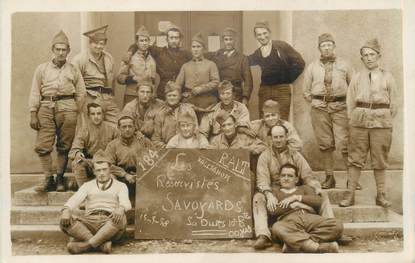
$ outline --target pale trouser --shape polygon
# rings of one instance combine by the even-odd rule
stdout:
[[[269,228],[269,224],[268,216],[273,214],[268,212],[266,205],[267,203],[265,195],[261,193],[257,192],[253,198],[253,215],[255,232],[256,238],[260,235],[266,236],[271,239],[271,233]],[[322,199],[323,199],[319,213],[319,214],[325,218],[334,218],[334,214],[329,201],[327,193],[322,193]],[[275,217],[273,221],[269,223],[272,225],[275,221]]]

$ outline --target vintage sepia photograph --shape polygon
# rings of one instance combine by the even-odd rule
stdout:
[[[8,186],[10,190],[9,228],[11,256],[68,256],[73,255],[94,256],[107,254],[128,255],[187,253],[250,253],[254,255],[316,254],[352,254],[403,253],[405,245],[405,165],[404,151],[406,142],[404,112],[405,103],[403,10],[399,8],[311,10],[260,9],[204,10],[184,8],[173,10],[136,8],[128,11],[94,10],[75,11],[62,8],[54,11],[16,11],[10,15],[10,87],[2,87],[10,90],[10,157]]]

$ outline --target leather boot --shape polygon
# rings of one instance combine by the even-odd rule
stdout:
[[[95,248],[99,247],[102,244],[112,239],[120,230],[119,228],[114,225],[111,221],[111,219],[108,220],[98,231],[92,238],[88,241],[91,246]]]
[[[334,242],[326,242],[320,243],[318,249],[317,248],[317,253],[339,253],[339,247],[337,243],[337,242],[332,241]]]
[[[69,242],[67,245],[68,252],[72,254],[80,254],[86,252],[91,249],[91,245],[87,242]]]
[[[342,157],[346,168],[347,174],[347,175],[349,174],[349,170],[348,155],[349,154],[346,153],[342,154]],[[362,188],[359,182],[357,182],[357,185],[355,190],[361,190]],[[348,183],[349,179],[347,179],[346,184],[346,188],[348,188]]]
[[[345,197],[339,204],[340,207],[346,207],[354,205],[355,191],[359,177],[360,179],[361,168],[354,166],[350,166],[349,169],[349,178],[348,187],[349,191],[346,192]]]
[[[49,192],[54,191],[56,190],[56,186],[54,178],[52,175],[48,175],[50,176],[46,176],[42,182],[36,186],[35,186],[34,190],[37,192]]]
[[[336,183],[335,178],[333,174],[326,174],[326,178],[324,182],[322,184],[322,189],[327,189],[334,188],[336,187]]]
[[[316,253],[319,247],[319,243],[316,242],[310,239],[308,239],[303,241],[300,248],[301,252],[310,253]]]
[[[381,169],[375,169],[374,171],[374,175],[377,187],[377,194],[376,201],[376,205],[386,208],[391,206],[391,202],[386,199],[385,188],[385,170]]]
[[[263,235],[259,235],[258,239],[256,241],[253,246],[255,250],[262,250],[264,249],[272,246],[272,242],[271,241],[267,236]]]
[[[106,241],[108,242],[105,242],[98,247],[100,251],[106,254],[110,254],[112,251],[112,242],[110,241]]]
[[[56,191],[59,192],[65,192],[66,188],[65,189],[64,178],[64,174],[57,174],[56,181]]]

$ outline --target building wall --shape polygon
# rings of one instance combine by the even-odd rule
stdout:
[[[29,127],[30,117],[28,105],[28,100],[34,71],[39,64],[51,59],[51,42],[53,37],[62,29],[67,35],[70,41],[71,47],[70,58],[79,52],[81,48],[80,31],[80,13],[15,13],[12,17],[12,52],[11,87],[11,173],[17,173],[36,172],[40,171],[40,165],[36,154],[33,149],[35,144],[36,132]]]
[[[401,21],[401,13],[397,10],[366,10],[362,11],[299,11],[293,12],[293,34],[292,38],[294,47],[302,54],[307,64],[319,57],[319,52],[317,48],[317,39],[320,34],[327,32],[332,33],[336,41],[336,54],[350,61],[355,70],[359,70],[363,67],[359,51],[362,44],[368,39],[377,37],[382,47],[382,62],[384,68],[392,73],[397,83],[399,112],[394,121],[392,145],[390,153],[390,168],[397,169],[403,168],[403,95],[403,75]],[[302,94],[303,75],[294,84],[294,123],[305,144],[303,152],[312,165],[313,169],[321,169],[319,159],[312,156],[318,156],[319,153],[310,121],[309,110],[309,104],[304,101]],[[339,153],[336,159],[336,168],[343,168]]]

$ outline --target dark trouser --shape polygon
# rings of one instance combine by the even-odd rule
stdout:
[[[334,218],[325,218],[321,216],[309,213],[303,210],[298,210],[284,217],[272,225],[272,234],[277,236],[282,241],[292,250],[296,251],[300,251],[303,242],[310,239],[313,241],[318,243],[323,242],[330,242],[335,241],[341,237],[343,230],[343,224],[338,220]]]
[[[258,94],[258,105],[260,116],[260,118],[263,118],[263,114],[262,109],[265,101],[271,99],[278,102],[280,105],[280,118],[288,121],[290,111],[291,97],[291,88],[289,84],[280,84],[278,85],[261,85]]]
[[[53,175],[51,153],[56,140],[56,148],[58,153],[57,172],[63,174],[66,168],[67,160],[67,155],[71,147],[74,138],[77,121],[77,113],[72,111],[64,112],[58,112],[53,108],[41,106],[37,115],[40,124],[40,128],[37,134],[35,148],[35,152],[39,155],[43,170],[46,176]]]

